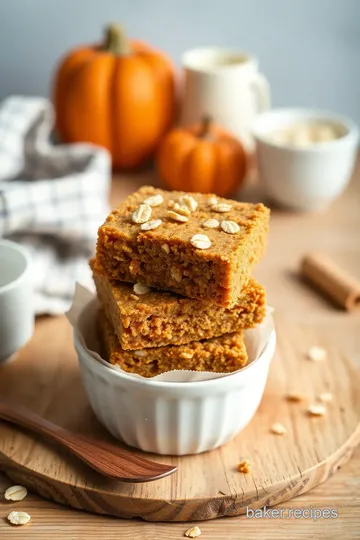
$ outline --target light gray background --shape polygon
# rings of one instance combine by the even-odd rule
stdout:
[[[61,55],[73,46],[94,41],[101,37],[104,26],[110,21],[121,22],[126,26],[129,35],[143,39],[167,52],[179,65],[181,53],[188,48],[203,45],[223,45],[250,51],[259,57],[261,68],[270,81],[274,106],[304,106],[328,108],[351,116],[360,124],[360,0],[0,0],[0,98],[13,94],[48,95],[54,66]]]

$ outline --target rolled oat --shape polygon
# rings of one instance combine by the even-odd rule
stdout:
[[[141,230],[146,231],[152,230],[155,229],[161,225],[162,221],[161,219],[157,219],[155,220],[149,221],[141,224],[140,227]]]
[[[218,204],[218,199],[214,196],[210,197],[206,200],[208,206],[214,206]]]
[[[8,520],[11,524],[16,525],[24,525],[28,523],[30,521],[31,517],[27,512],[19,511],[12,511],[7,517]]]
[[[133,290],[136,295],[141,295],[146,294],[150,292],[151,288],[146,285],[139,282],[135,284],[134,283]]]
[[[180,214],[171,210],[170,209],[167,213],[168,217],[174,220],[175,221],[184,223],[188,221],[188,217]]]
[[[239,226],[236,222],[232,221],[222,221],[221,224],[221,229],[225,232],[229,234],[235,234],[239,232],[240,231],[240,227]]]
[[[190,195],[184,195],[179,198],[179,202],[181,206],[185,206],[187,208],[192,212],[193,212],[197,209],[198,205],[197,200],[196,202],[195,198]]]
[[[135,223],[143,223],[148,222],[151,216],[152,210],[150,206],[146,204],[140,204],[140,206],[133,212],[132,217],[132,221]]]
[[[164,200],[162,195],[160,194],[156,194],[158,195],[151,196],[146,199],[145,199],[144,203],[150,205],[148,206],[155,207],[160,206],[163,202]]]
[[[215,219],[210,219],[204,222],[203,222],[202,226],[205,228],[217,228],[219,225],[219,221]]]
[[[211,242],[209,238],[205,235],[199,234],[195,234],[191,239],[190,241],[193,246],[198,249],[207,249],[211,246]]]
[[[27,490],[24,486],[15,485],[10,487],[5,491],[5,492],[4,496],[6,500],[16,501],[20,501],[24,499],[27,495]]]
[[[211,207],[211,210],[215,212],[222,213],[226,213],[231,211],[232,207],[231,205],[224,203],[219,203],[221,204],[216,204]]]
[[[187,207],[183,206],[176,202],[173,206],[172,210],[179,214],[187,217],[191,215],[191,212]]]

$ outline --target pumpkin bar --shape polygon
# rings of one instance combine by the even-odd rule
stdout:
[[[103,346],[105,355],[111,364],[119,367],[125,371],[138,374],[149,378],[174,369],[217,372],[233,372],[245,366],[247,362],[247,355],[242,332],[232,333],[208,340],[190,342],[192,343],[176,346],[168,346],[131,351],[127,351],[122,348],[111,324],[106,317],[103,311],[99,309],[98,323],[100,340]]]
[[[171,192],[145,186],[130,196],[110,214],[104,224],[99,228],[96,257],[96,271],[111,279],[142,284],[172,291],[190,298],[212,302],[228,308],[236,305],[242,288],[249,280],[251,270],[264,254],[269,223],[269,210],[264,205],[239,202],[216,197],[210,194]]]
[[[252,278],[242,290],[237,304],[231,309],[179,296],[173,293],[150,289],[144,294],[135,294],[133,284],[109,280],[96,272],[94,258],[90,262],[99,299],[123,349],[129,350],[170,345],[177,345],[214,337],[252,327],[260,323],[265,316],[266,306],[265,289]]]

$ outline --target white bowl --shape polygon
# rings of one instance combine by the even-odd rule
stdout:
[[[92,408],[100,422],[117,438],[129,445],[152,453],[176,455],[194,454],[213,449],[226,443],[242,430],[252,418],[258,407],[264,391],[270,363],[275,351],[276,336],[274,329],[264,349],[257,359],[238,372],[221,378],[197,382],[165,382],[142,378],[135,378],[130,375],[115,370],[104,362],[97,361],[87,350],[74,329],[74,341],[79,361],[82,379]]]
[[[256,149],[260,180],[264,187],[268,197],[279,204],[298,210],[309,211],[324,209],[332,201],[341,194],[351,177],[355,165],[359,136],[359,130],[352,120],[327,111],[292,109],[276,109],[259,115],[254,122],[253,131],[256,142]],[[306,146],[293,146],[279,143],[271,140],[271,135],[296,123],[319,121],[333,125],[343,134],[339,138]]]

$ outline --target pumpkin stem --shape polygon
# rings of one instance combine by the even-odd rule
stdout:
[[[202,138],[208,138],[210,134],[209,132],[211,123],[212,121],[210,116],[208,115],[204,115],[201,121],[199,137]]]
[[[128,55],[131,51],[130,45],[126,37],[125,33],[123,29],[120,25],[112,24],[106,28],[105,35],[104,49],[109,52],[115,55]]]

